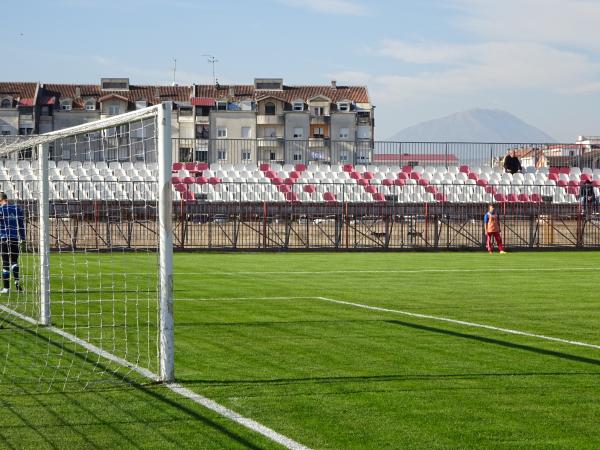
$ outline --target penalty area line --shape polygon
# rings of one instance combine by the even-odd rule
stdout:
[[[426,314],[417,313],[387,308],[340,300],[333,299],[325,297],[313,297],[322,301],[344,305],[375,311],[391,313],[417,318],[445,322],[469,327],[489,330],[509,334],[535,338],[570,345],[596,349],[600,349],[600,345],[554,337],[517,330],[454,319]]]
[[[176,383],[165,383],[164,386],[173,392],[240,425],[277,443],[290,450],[309,450],[311,449],[293,440],[254,420],[241,415],[230,409],[210,399],[192,391]],[[159,381],[159,377],[149,370],[133,364],[124,359],[112,354],[69,333],[53,326],[41,326],[38,321],[3,305],[0,305],[0,310],[28,323],[42,328],[58,335],[84,348],[90,352],[133,371],[154,382]]]

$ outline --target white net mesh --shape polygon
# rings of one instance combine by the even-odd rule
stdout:
[[[66,130],[5,143],[0,148],[0,189],[7,194],[9,206],[22,212],[26,231],[25,247],[18,256],[20,290],[16,290],[14,273],[10,273],[10,290],[0,295],[0,382],[18,385],[33,384],[49,390],[52,386],[74,383],[84,386],[99,382],[114,382],[134,372],[156,379],[160,371],[159,328],[159,295],[158,145],[158,107],[153,107]],[[45,180],[48,197],[49,294],[50,324],[44,327],[44,300],[41,270],[40,234],[44,232],[40,222],[41,185]],[[46,148],[49,156],[47,174],[37,158]],[[0,231],[2,227],[2,210],[0,205]]]

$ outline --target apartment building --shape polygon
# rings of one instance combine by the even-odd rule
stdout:
[[[258,78],[250,85],[147,86],[130,84],[129,78],[102,78],[99,85],[24,83],[0,83],[0,132],[5,135],[43,133],[81,124],[167,101],[172,101],[174,105],[172,124],[174,161],[198,161],[240,163],[276,161],[290,163],[316,161],[339,162],[367,162],[372,160],[374,125],[374,109],[365,86],[338,86],[334,80],[329,85],[313,86],[288,86],[279,78]],[[122,158],[132,157],[124,151]]]

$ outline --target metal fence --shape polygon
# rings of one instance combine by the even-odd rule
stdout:
[[[471,165],[484,166],[499,166],[508,150],[515,150],[524,166],[571,166],[596,168],[600,167],[600,146],[576,144],[540,143],[489,143],[467,142],[401,142],[362,140],[301,139],[174,139],[173,144],[175,159],[180,162],[197,162],[242,164],[279,163],[304,163],[317,162],[331,164],[363,164],[441,166]]]
[[[254,201],[248,201],[243,191],[258,190],[258,186],[242,185],[235,188],[231,185],[221,188],[235,194],[226,201],[209,201],[208,196],[201,193],[188,200],[178,200],[173,203],[174,249],[182,251],[229,250],[405,250],[482,249],[485,241],[482,218],[487,208],[487,201],[493,199],[495,194],[489,193],[487,198],[473,198],[467,202],[450,202],[446,198],[458,198],[460,186],[441,187],[439,201],[423,201],[416,196],[410,201],[401,193],[388,195],[381,201],[349,201],[357,198],[350,192],[342,191],[331,201],[322,201],[318,196],[312,201],[298,201],[263,191]],[[128,251],[152,248],[149,243],[155,241],[157,204],[151,197],[151,187],[133,183],[120,192],[147,193],[149,200],[123,195],[118,199],[101,198],[85,190],[84,186],[76,187],[74,197],[53,199],[50,204],[51,221],[50,242],[54,250],[68,249],[94,251],[121,249]],[[501,216],[502,234],[508,248],[534,249],[547,248],[600,248],[600,208],[596,205],[582,206],[571,198],[571,203],[556,203],[551,196],[542,195],[546,186],[528,186],[540,195],[539,201],[532,201],[533,193],[527,202],[498,201],[497,206]],[[28,229],[34,230],[37,225],[35,198],[27,202]],[[336,185],[326,187],[333,193]]]

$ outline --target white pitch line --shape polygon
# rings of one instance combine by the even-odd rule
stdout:
[[[313,298],[328,302],[351,306],[364,309],[392,313],[412,317],[452,323],[469,327],[485,329],[510,334],[536,338],[571,345],[596,349],[600,349],[600,345],[577,341],[570,340],[549,336],[537,334],[516,330],[488,325],[442,317],[424,314],[373,306],[364,304],[351,302],[323,297],[315,297]]]
[[[226,418],[231,420],[256,433],[264,436],[270,440],[281,445],[286,448],[292,450],[309,450],[311,449],[271,429],[252,419],[245,417],[226,407],[208,398],[194,392],[176,383],[167,383],[165,385],[169,390],[186,398]],[[61,329],[51,326],[42,328],[59,335],[72,342],[83,347],[89,351],[115,363],[134,371],[143,376],[153,381],[159,381],[158,376],[147,369],[139,367],[125,360],[79,338]],[[29,317],[11,309],[3,305],[0,305],[1,310],[29,323],[35,325],[40,325],[37,321]]]

